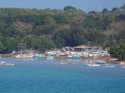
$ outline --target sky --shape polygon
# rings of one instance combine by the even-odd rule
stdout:
[[[90,11],[94,10],[95,11],[100,11],[105,8],[108,8],[106,9],[110,10],[115,7],[119,7],[123,5],[124,3],[125,5],[125,0],[0,0],[0,8],[29,8],[44,9],[48,8],[53,9],[62,9],[66,6],[70,5],[76,7],[78,9],[82,9],[82,10],[87,12]]]

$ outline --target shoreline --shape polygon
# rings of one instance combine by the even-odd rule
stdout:
[[[125,61],[113,60],[112,59],[114,58],[110,57],[106,58],[101,57],[93,58],[82,58],[84,57],[80,58],[80,59],[93,60],[104,60],[106,63],[117,64],[125,65]],[[9,53],[7,54],[0,54],[0,57],[7,58],[15,58],[15,55],[17,54]],[[69,59],[66,57],[55,57],[55,59]],[[74,60],[75,60],[75,59],[74,58]]]
[[[0,54],[0,57],[7,58],[12,58],[16,55],[15,54],[9,53],[7,54]]]

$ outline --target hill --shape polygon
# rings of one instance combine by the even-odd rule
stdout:
[[[125,43],[125,12],[124,5],[120,8],[113,8],[112,11],[107,11],[109,10],[105,9],[101,12],[92,11],[88,13],[86,13],[79,9],[74,8],[76,7],[68,6],[64,7],[64,10],[54,10],[46,9],[42,10],[34,9],[28,9],[8,8],[0,8],[0,53],[6,53],[19,50],[28,49],[32,49],[41,51],[57,47],[58,48],[66,46],[75,46],[83,44],[92,45],[99,45],[105,47],[109,47],[113,44],[118,44]]]

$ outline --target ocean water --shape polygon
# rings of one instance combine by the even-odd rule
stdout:
[[[76,64],[64,65],[60,65],[60,62],[62,62],[62,60],[54,60],[38,59],[24,59],[4,58],[0,58],[0,61],[4,61],[10,63],[14,63],[15,65],[16,66],[8,67],[4,67],[0,66],[0,93],[125,93],[125,69],[123,66],[116,64],[102,65],[99,67],[94,67],[84,66],[83,63],[85,61],[81,60],[74,60],[72,61]],[[63,60],[63,61],[67,61],[65,60]]]

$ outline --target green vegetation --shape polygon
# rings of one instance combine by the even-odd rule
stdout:
[[[110,51],[111,56],[119,59],[120,60],[125,60],[125,44],[121,44],[119,45],[112,45],[112,48],[111,46],[109,53]]]
[[[71,6],[68,6],[64,7],[64,10],[54,10],[46,9],[42,10],[34,9],[27,9],[7,8],[1,8],[0,11],[0,53],[8,53],[14,51],[29,49],[32,49],[41,51],[57,47],[58,48],[66,46],[75,46],[83,44],[92,45],[99,45],[105,47],[111,47],[113,44],[118,45],[122,43],[125,43],[125,5],[121,6],[123,7],[117,8],[113,8],[112,11],[108,11],[108,9],[103,9],[103,11],[101,12],[92,11],[88,13],[86,13],[81,10]],[[111,48],[110,52],[111,52],[112,56],[117,57],[119,57],[117,56],[113,56],[115,55]],[[122,48],[120,46],[116,47],[119,49],[119,47]],[[119,58],[123,60],[125,58]],[[118,53],[119,56],[122,54]]]

